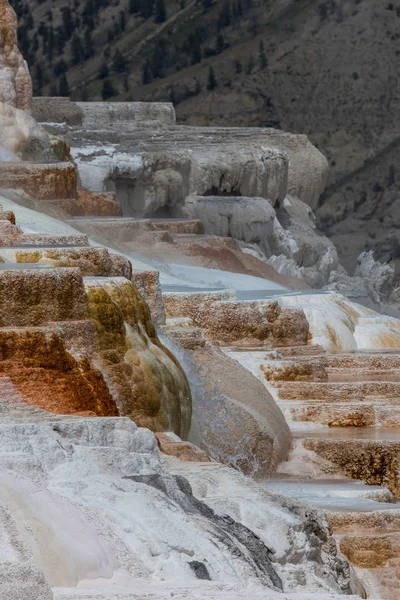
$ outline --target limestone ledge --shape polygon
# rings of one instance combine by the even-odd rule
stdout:
[[[272,346],[306,345],[308,340],[308,324],[303,311],[281,308],[277,301],[236,301],[234,292],[180,293],[164,293],[163,296],[167,317],[190,317],[197,326],[203,328],[207,338],[226,344],[236,343],[240,345],[261,344]]]
[[[21,189],[31,196],[41,200],[68,199],[72,199],[76,197],[77,193],[77,176],[75,166],[68,162],[50,163],[35,163],[27,162],[13,163],[9,162],[3,163],[0,162],[0,175],[1,187],[6,188]]]
[[[4,356],[0,356],[0,371],[10,378],[26,403],[51,412],[128,415],[138,423],[155,431],[173,431],[184,439],[188,434],[191,417],[191,394],[185,375],[176,359],[160,342],[152,323],[149,308],[132,283],[124,277],[104,277],[104,270],[117,272],[121,265],[126,271],[127,261],[115,265],[106,249],[89,248],[73,249],[40,249],[16,252],[16,259],[29,260],[41,254],[56,262],[76,263],[77,267],[34,267],[24,268],[10,267],[0,271],[0,332]],[[95,271],[96,277],[82,279],[82,270]]]
[[[131,278],[131,268],[129,260],[122,256],[110,254],[106,248],[90,247],[91,246],[61,248],[56,246],[52,248],[38,246],[37,248],[17,249],[0,249],[0,255],[9,261],[19,264],[27,264],[49,265],[55,267],[75,267],[80,269],[82,276],[114,277],[112,276]]]

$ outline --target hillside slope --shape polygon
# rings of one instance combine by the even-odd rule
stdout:
[[[20,44],[31,67],[37,94],[69,94],[76,99],[149,100],[171,100],[176,104],[179,122],[202,125],[271,126],[308,135],[327,157],[331,166],[329,189],[323,200],[333,206],[340,186],[345,185],[347,209],[343,212],[334,207],[336,230],[332,232],[332,219],[322,210],[321,223],[329,233],[336,235],[338,221],[344,223],[359,202],[361,172],[363,193],[384,195],[387,211],[398,197],[397,155],[387,150],[400,135],[400,82],[397,74],[400,58],[400,2],[360,0],[101,0],[95,3],[91,0],[12,0],[20,19]],[[369,237],[364,224],[357,233],[357,248],[348,256],[339,245],[339,251],[351,269],[359,247],[374,245],[374,238]],[[344,236],[350,230],[344,224],[341,230]]]

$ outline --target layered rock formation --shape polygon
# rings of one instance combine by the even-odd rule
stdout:
[[[222,269],[261,274],[263,267],[250,264],[253,258],[272,267],[283,275],[299,279],[311,287],[336,289],[350,293],[351,289],[333,244],[318,232],[310,205],[315,207],[327,180],[327,161],[305,136],[296,136],[272,130],[173,127],[169,117],[170,105],[164,105],[164,114],[151,105],[146,110],[154,112],[152,129],[141,122],[141,104],[131,105],[135,120],[124,107],[108,104],[108,113],[114,117],[102,121],[103,130],[99,131],[94,119],[98,106],[80,102],[79,107],[85,115],[85,129],[78,125],[53,128],[47,124],[47,129],[54,133],[61,131],[71,146],[83,185],[93,191],[109,190],[115,193],[125,217],[176,218],[188,217],[202,221],[206,235],[234,238],[247,255],[247,266],[237,267],[238,257],[226,259]],[[232,253],[233,248],[215,248],[208,251],[198,241],[175,239],[160,236],[142,237],[140,252],[167,262],[178,262],[177,256],[184,254],[191,257],[189,264],[203,263],[210,267],[217,254]],[[382,299],[368,283],[368,277],[361,276],[356,287],[358,300],[371,306],[378,307]],[[102,223],[85,223],[78,225],[103,240],[111,238],[111,232],[106,232]],[[118,231],[118,240],[126,245],[127,238]]]
[[[172,106],[113,105],[80,105],[78,110],[64,103],[57,113],[78,163],[79,174],[72,165],[2,163],[5,185],[23,187],[23,192],[8,191],[0,215],[0,414],[0,524],[4,539],[0,549],[0,591],[20,600],[97,600],[148,598],[245,598],[318,600],[365,593],[329,531],[326,516],[308,505],[273,492],[286,485],[287,497],[300,495],[291,478],[349,477],[390,487],[367,493],[362,485],[361,497],[389,503],[398,492],[398,443],[372,440],[365,431],[363,441],[319,436],[318,427],[379,426],[397,423],[398,381],[346,381],[331,372],[351,363],[351,355],[338,356],[335,363],[323,352],[400,345],[400,322],[354,304],[337,293],[289,292],[288,287],[323,286],[339,268],[335,249],[316,232],[312,215],[304,200],[316,201],[326,181],[326,161],[307,139],[271,131],[176,128]],[[338,540],[343,553],[358,567],[365,564],[354,539]],[[317,423],[316,434],[300,435],[296,424]],[[369,259],[359,267],[361,279],[375,267]],[[151,256],[160,263],[161,275],[144,263]],[[378,564],[384,567],[394,552],[395,542]],[[373,589],[380,576],[367,574],[366,585]],[[279,260],[285,277],[267,263]],[[378,357],[371,362],[382,377]],[[89,190],[78,191],[78,177]],[[387,279],[380,271],[380,290]],[[87,234],[97,239],[91,246]]]
[[[125,259],[110,255],[106,249],[74,246],[75,239],[67,236],[54,236],[49,247],[40,247],[47,239],[43,235],[33,249],[24,248],[24,234],[20,232],[4,252],[5,259],[16,263],[0,271],[0,293],[1,297],[0,320],[2,343],[1,370],[13,383],[25,402],[42,409],[61,414],[84,413],[102,415],[128,415],[138,423],[155,431],[173,431],[185,439],[189,433],[191,417],[191,398],[188,383],[177,361],[160,343],[151,320],[149,309],[129,279],[132,273],[130,262]],[[58,246],[69,242],[73,245],[65,249]],[[15,222],[15,216],[11,212],[9,217]],[[14,229],[10,221],[2,221]],[[32,245],[32,235],[27,238]]]
[[[0,4],[0,28],[1,32],[0,43],[0,103],[2,103],[23,111],[29,111],[31,106],[32,94],[32,84],[27,65],[19,51],[17,39],[17,17],[7,0],[2,0]]]
[[[7,0],[1,0],[0,7],[0,159],[13,161],[22,158],[26,160],[40,159],[45,160],[65,160],[68,155],[67,146],[60,140],[50,137],[36,122],[29,114],[32,100],[32,83],[27,64],[19,52],[17,40],[17,19],[14,11]]]

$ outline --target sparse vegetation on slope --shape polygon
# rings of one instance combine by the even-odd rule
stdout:
[[[387,184],[385,177],[392,164],[386,164],[380,178],[367,167],[399,136],[400,82],[397,73],[400,54],[400,2],[368,0],[102,0],[12,0],[19,17],[20,46],[30,65],[36,94],[70,94],[76,100],[171,100],[177,107],[178,121],[188,124],[234,126],[270,126],[308,135],[329,160],[331,169],[329,186],[333,193],[338,183],[345,180],[347,208],[342,217],[346,220],[359,200],[359,192],[350,190],[352,177],[363,167],[363,183],[367,194],[373,194],[377,181],[388,199],[388,210],[392,205],[392,190],[398,199],[396,164],[391,171],[390,195],[385,194]],[[364,227],[358,233],[364,244],[374,246]]]

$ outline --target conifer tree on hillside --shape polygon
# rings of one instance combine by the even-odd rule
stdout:
[[[208,76],[208,80],[207,89],[211,91],[213,90],[217,87],[217,83],[213,67],[210,67]]]
[[[105,79],[103,83],[101,94],[103,100],[106,100],[114,96],[118,93],[116,89],[114,87],[112,83],[109,79]]]
[[[127,63],[125,58],[119,49],[117,48],[114,54],[113,59],[113,69],[118,73],[120,73],[126,71],[127,67]]]
[[[260,67],[261,69],[265,69],[267,67],[268,63],[267,58],[265,52],[264,44],[262,40],[261,40],[259,44],[259,61]]]
[[[167,15],[165,3],[165,0],[156,0],[155,11],[155,22],[158,23],[162,23],[166,21]]]
[[[84,50],[80,36],[76,32],[72,39],[71,44],[71,62],[72,66],[76,65],[82,62],[84,55]]]
[[[104,59],[100,67],[99,74],[99,79],[104,79],[109,76],[109,71],[107,63],[106,63]]]
[[[58,91],[58,95],[60,96],[67,97],[70,95],[70,91],[68,81],[65,73],[63,73],[60,78],[59,82]]]

